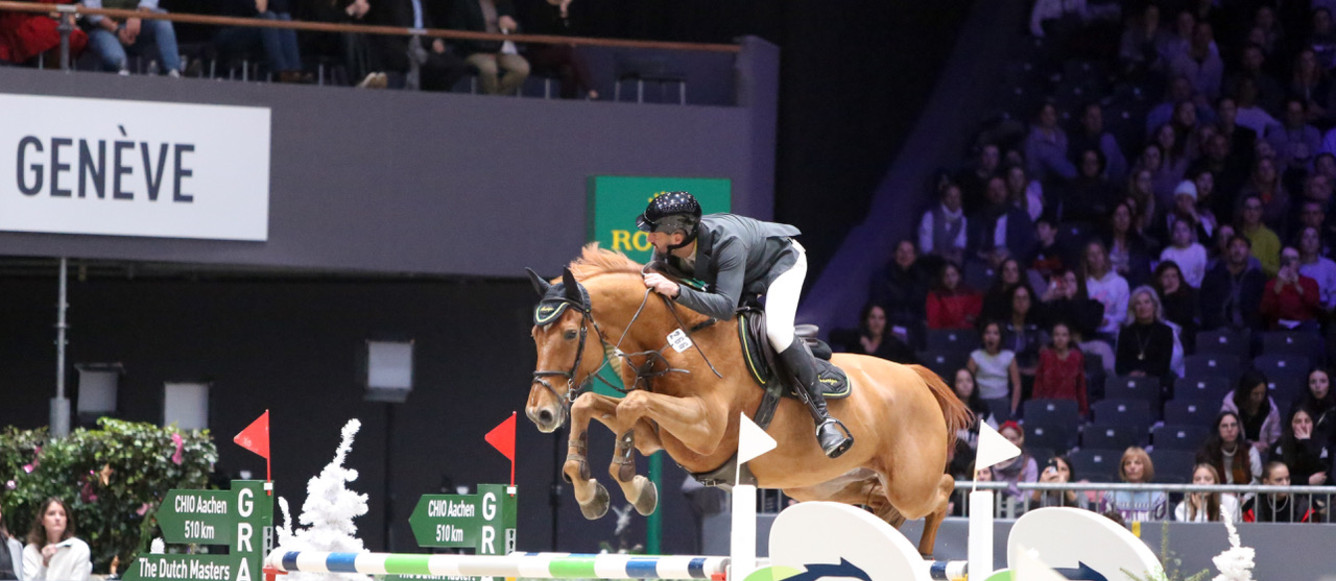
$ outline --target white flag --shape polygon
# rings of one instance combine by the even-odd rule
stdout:
[[[739,466],[774,449],[777,445],[776,441],[744,414],[741,415],[738,449],[738,460]]]
[[[980,421],[979,426],[979,437],[975,465],[975,469],[979,470],[1021,455],[1021,450],[985,422]]]

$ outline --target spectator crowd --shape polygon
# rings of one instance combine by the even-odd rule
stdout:
[[[1109,481],[1328,485],[1336,476],[1330,454],[1336,451],[1336,403],[1327,369],[1336,340],[1336,223],[1332,219],[1336,164],[1336,35],[1331,18],[1336,2],[1165,0],[1156,2],[1036,2],[1027,35],[1015,40],[1023,57],[1008,65],[999,115],[984,126],[961,168],[940,171],[924,194],[932,200],[917,222],[916,236],[897,242],[890,262],[872,278],[860,328],[831,333],[837,348],[926,365],[948,379],[977,416],[1020,445],[1030,436],[1026,455],[977,475],[1010,482]],[[1174,506],[1163,493],[1022,493],[1013,487],[1008,493],[1022,504],[1086,506],[1130,519],[1217,520],[1222,512],[1250,520],[1326,521],[1332,517],[1325,498],[1190,493]],[[962,434],[951,468],[959,479],[973,480],[973,433]]]
[[[126,75],[136,71],[170,76],[268,78],[278,82],[311,83],[328,70],[333,81],[363,87],[451,91],[464,77],[476,77],[477,89],[486,94],[515,94],[533,70],[560,83],[561,97],[597,99],[587,64],[573,46],[565,44],[518,45],[509,41],[479,40],[446,40],[430,37],[296,31],[290,28],[232,26],[193,28],[189,39],[178,40],[178,28],[169,20],[149,18],[116,18],[93,14],[77,19],[71,15],[0,11],[0,66],[57,66],[63,18],[70,27],[70,53],[80,66]],[[362,24],[415,29],[437,28],[498,34],[519,33],[572,36],[576,31],[572,0],[220,0],[209,2],[188,0],[38,0],[39,4],[80,4],[88,8],[129,10],[146,14],[166,14],[169,9],[209,15],[282,21],[299,20],[343,24]]]

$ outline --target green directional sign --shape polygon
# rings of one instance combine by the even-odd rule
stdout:
[[[516,532],[516,488],[510,486],[495,484],[478,485],[478,493],[467,495],[423,495],[408,520],[418,543],[421,547],[472,548],[479,554],[503,555],[514,551]]]
[[[157,516],[163,532],[164,541],[170,543],[227,544],[232,542],[238,519],[237,490],[185,490],[173,489],[166,495]]]
[[[171,489],[165,497],[156,514],[165,542],[175,544],[226,545],[230,554],[140,554],[125,576],[126,581],[262,581],[263,555],[272,549],[272,497],[268,495],[263,481],[233,481],[231,490],[197,490]]]

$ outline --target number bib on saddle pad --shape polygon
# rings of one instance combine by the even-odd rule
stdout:
[[[770,388],[772,382],[779,378],[774,371],[782,367],[777,364],[777,355],[766,340],[764,314],[756,311],[745,310],[738,313],[738,332],[744,359],[753,379],[760,386]],[[811,335],[796,333],[797,338],[805,341],[816,358],[818,377],[825,399],[843,399],[851,393],[852,385],[844,371],[829,361],[833,352],[827,344]],[[793,387],[789,385],[790,390],[785,390],[784,395],[788,396]],[[787,377],[780,383],[787,384]]]

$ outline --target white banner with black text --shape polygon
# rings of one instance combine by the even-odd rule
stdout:
[[[0,94],[0,231],[255,241],[268,240],[271,111],[267,108]]]

